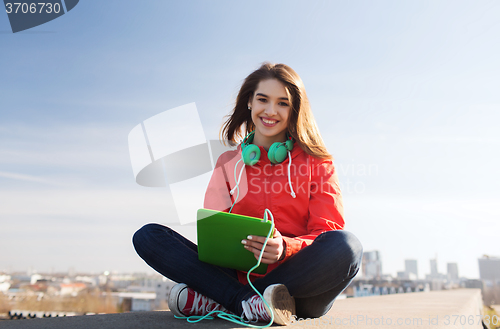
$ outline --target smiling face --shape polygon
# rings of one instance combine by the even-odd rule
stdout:
[[[288,94],[283,83],[276,79],[269,79],[260,81],[251,99],[249,100],[248,105],[251,109],[251,117],[255,127],[255,133],[253,141],[254,145],[263,146],[267,151],[274,142],[282,142],[286,140],[286,133],[291,104]]]

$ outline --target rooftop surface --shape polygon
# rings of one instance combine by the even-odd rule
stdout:
[[[437,328],[483,328],[481,323],[482,305],[480,289],[458,289],[456,290],[423,292],[377,296],[337,300],[330,311],[324,316],[318,319],[303,320],[294,322],[290,327],[299,328],[341,328],[345,329],[358,328]],[[168,311],[157,311],[155,312],[141,312],[114,314],[91,315],[57,318],[28,319],[0,321],[0,328],[47,329],[80,329],[97,328],[102,329],[155,328],[246,328],[220,319],[208,320],[193,324],[176,318]]]

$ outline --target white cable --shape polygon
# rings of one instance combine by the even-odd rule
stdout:
[[[291,180],[290,170],[292,161],[291,160],[291,154],[289,150],[288,153],[289,158],[288,171],[288,181],[290,188],[291,192],[291,196],[294,198],[296,198],[296,196],[295,192],[294,192],[292,187]]]
[[[231,188],[230,194],[233,195],[235,190],[235,189],[239,188],[239,185],[243,171],[245,167],[245,164],[243,164],[243,167],[241,169],[238,180],[236,181],[236,185],[232,190]],[[237,166],[240,161],[242,161],[242,159],[241,159],[236,163],[235,168],[235,175],[236,173]],[[235,177],[236,179],[236,176]]]

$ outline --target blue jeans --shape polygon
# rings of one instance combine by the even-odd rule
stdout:
[[[252,282],[261,293],[271,284],[279,283],[284,284],[295,299],[297,317],[307,318],[319,317],[327,313],[333,304],[335,299],[349,284],[357,273],[361,265],[362,247],[358,239],[350,232],[339,230],[325,232],[319,235],[310,246],[304,248],[263,277]],[[155,270],[173,281],[186,284],[196,291],[216,301],[235,314],[242,314],[241,302],[256,294],[249,285],[244,285],[238,281],[236,270],[212,265],[198,260],[197,246],[193,243],[168,227],[158,224],[146,224],[133,235],[133,244],[140,257]]]

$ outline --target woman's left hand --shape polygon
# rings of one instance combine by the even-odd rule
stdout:
[[[277,262],[281,257],[284,251],[284,241],[279,231],[276,228],[273,235],[273,238],[269,238],[265,249],[262,258],[261,262],[265,264],[272,264]],[[241,241],[246,249],[254,253],[255,258],[258,259],[264,243],[266,239],[266,237],[252,235],[247,237],[247,239]]]

